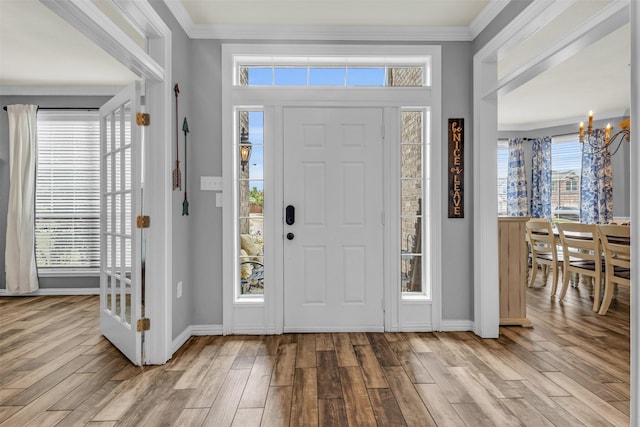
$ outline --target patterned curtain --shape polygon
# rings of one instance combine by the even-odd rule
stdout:
[[[613,184],[611,158],[609,147],[599,150],[600,148],[605,147],[605,142],[604,137],[605,133],[603,129],[595,129],[591,137],[595,149],[587,142],[583,143],[581,185],[580,218],[580,223],[594,223],[601,224],[608,223],[613,217]]]
[[[509,153],[508,166],[507,191],[507,216],[524,216],[528,215],[528,207],[527,188],[524,155],[524,143],[522,138],[509,139],[508,148]]]
[[[535,218],[542,218],[551,219],[551,137],[538,138],[533,140],[532,149],[532,177],[531,200],[531,216]]]

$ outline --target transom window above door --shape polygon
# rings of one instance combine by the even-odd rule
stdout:
[[[431,85],[431,57],[397,57],[393,58],[375,57],[353,57],[349,56],[325,57],[235,57],[235,86],[282,86],[317,87],[422,87]]]

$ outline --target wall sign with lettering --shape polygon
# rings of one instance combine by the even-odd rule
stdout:
[[[448,186],[449,193],[448,206],[448,218],[464,218],[464,118],[450,118],[448,121]]]

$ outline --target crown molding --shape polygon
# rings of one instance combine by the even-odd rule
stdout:
[[[112,96],[120,92],[126,86],[114,85],[85,85],[81,86],[59,85],[2,85],[0,88],[0,96]]]
[[[472,40],[476,38],[490,23],[506,6],[511,0],[490,0],[489,3],[473,21],[469,26],[469,30],[472,36]]]
[[[586,115],[569,117],[551,121],[527,123],[523,124],[502,124],[498,123],[498,132],[515,132],[536,131],[544,129],[565,126],[575,126],[577,134],[579,130],[578,127],[580,122],[586,120]],[[599,123],[609,121],[614,119],[616,120],[629,116],[629,109],[624,109],[612,110],[604,112],[598,112],[597,122]],[[611,124],[617,127],[617,122]]]
[[[287,26],[277,25],[192,25],[188,32],[189,37],[198,39],[265,40],[344,41],[467,41],[472,40],[471,34],[467,27],[427,27],[409,26],[405,27],[387,26],[305,26],[291,25]]]
[[[387,42],[400,41],[472,41],[497,15],[507,5],[510,0],[491,0],[487,6],[476,18],[470,26],[430,27],[422,26],[346,26],[272,25],[217,25],[195,24],[183,4],[181,0],[164,0],[165,4],[181,26],[189,38],[196,39],[249,40],[279,40],[328,41],[383,41]]]

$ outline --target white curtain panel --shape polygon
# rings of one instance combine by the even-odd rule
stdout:
[[[35,257],[34,206],[36,149],[37,112],[38,106],[34,105],[7,105],[10,139],[10,174],[5,257],[6,289],[7,293],[20,294],[30,293],[39,289]]]

